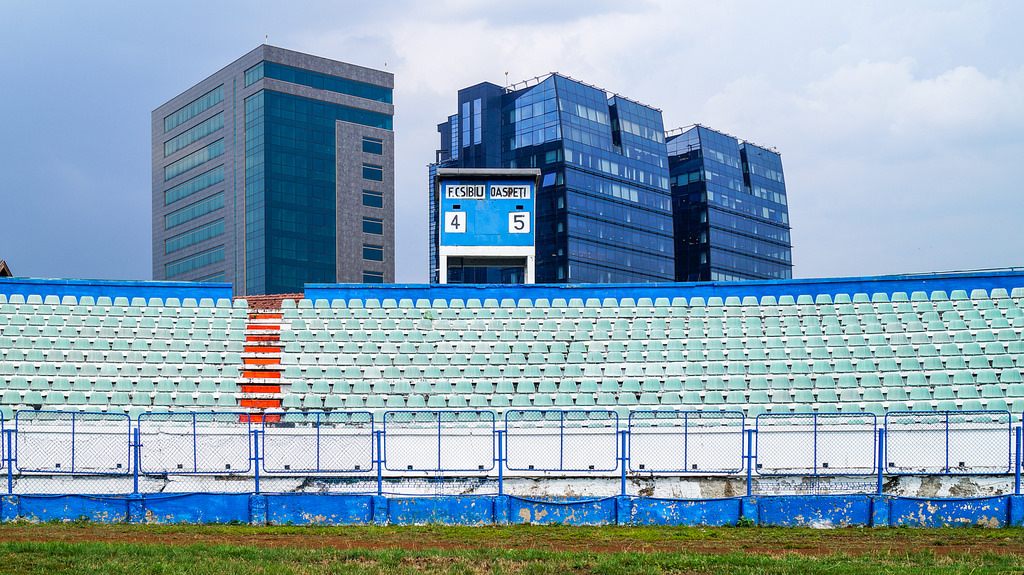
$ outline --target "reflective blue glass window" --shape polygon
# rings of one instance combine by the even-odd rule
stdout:
[[[225,254],[224,246],[219,246],[203,252],[169,263],[165,265],[165,274],[167,278],[173,278],[192,271],[224,260]]]
[[[383,141],[379,139],[364,136],[362,139],[362,152],[378,155],[383,155]]]
[[[220,112],[214,116],[200,123],[172,139],[165,142],[164,147],[164,156],[167,157],[195,142],[220,130],[224,127],[224,113]]]
[[[224,140],[220,139],[166,166],[164,170],[165,181],[172,179],[222,155],[225,151]]]
[[[181,124],[198,115],[223,101],[224,95],[223,85],[220,85],[167,116],[164,119],[165,132],[169,131]]]
[[[165,253],[169,254],[177,251],[222,235],[225,229],[224,218],[217,220],[193,229],[165,240]]]
[[[244,78],[244,84],[246,88],[264,77],[264,62],[261,62],[245,71]]]
[[[381,166],[363,163],[362,168],[362,177],[367,180],[376,181],[383,181],[383,167]]]
[[[223,272],[216,272],[206,276],[204,276],[193,281],[206,282],[224,282],[226,279],[226,273],[222,271]]]
[[[224,181],[225,174],[223,165],[219,166],[172,187],[168,189],[164,192],[165,198],[165,205],[171,204]]]
[[[378,208],[383,208],[383,192],[372,190],[362,190],[362,205],[364,206]]]
[[[289,66],[273,62],[264,61],[263,66],[263,77],[306,86],[316,89],[329,91],[381,102],[392,103],[392,89],[386,87]]]
[[[363,259],[369,261],[383,261],[384,255],[383,246],[368,244],[363,244]]]
[[[456,115],[449,116],[450,132],[450,141],[451,159],[458,159],[459,155],[458,139],[459,129],[459,117],[456,113]]]
[[[383,220],[378,218],[362,217],[362,229],[364,233],[379,235],[383,235]]]
[[[384,276],[383,272],[364,270],[362,274],[362,279],[363,283],[384,283]]]
[[[481,141],[482,127],[481,99],[478,98],[473,101],[473,143],[478,145]]]
[[[165,229],[169,229],[208,214],[224,207],[224,192],[218,192],[218,193],[189,205],[170,213],[165,216]]]

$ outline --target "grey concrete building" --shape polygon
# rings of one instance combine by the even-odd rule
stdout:
[[[306,282],[382,283],[394,281],[394,201],[393,74],[266,45],[262,45],[157,108],[152,115],[153,277],[158,280],[229,281],[238,295],[299,292]]]

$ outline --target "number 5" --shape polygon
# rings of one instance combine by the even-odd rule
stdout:
[[[515,234],[530,233],[530,216],[529,212],[511,212],[509,215],[509,233]]]

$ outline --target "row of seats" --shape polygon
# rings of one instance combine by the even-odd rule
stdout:
[[[740,395],[724,396],[717,392],[708,392],[708,396],[700,397],[695,391],[684,394],[670,393],[660,397],[655,393],[631,394],[626,393],[505,395],[501,394],[445,395],[346,395],[290,394],[284,395],[283,408],[312,410],[327,409],[390,408],[394,409],[415,408],[447,409],[492,408],[589,407],[673,406],[683,409],[698,409],[706,407],[735,409],[753,415],[760,413],[807,413],[811,412],[834,413],[850,413],[863,412],[881,414],[889,411],[1000,410],[1021,413],[1024,409],[1024,399],[989,398],[936,400],[931,398],[921,399],[888,399],[844,401],[838,398],[790,397],[776,401],[767,396],[746,398]]]
[[[569,369],[582,370],[634,370],[639,375],[652,368],[671,375],[781,374],[905,372],[971,369],[975,370],[1012,368],[1021,365],[1024,354],[956,355],[926,357],[922,360],[915,357],[850,360],[852,359],[777,360],[768,362],[759,359],[733,358],[720,360],[692,359],[681,354],[650,352],[645,355],[640,352],[631,357],[617,352],[567,355],[550,353],[512,354],[504,353],[482,354],[445,353],[389,354],[384,353],[334,354],[326,352],[320,354],[300,354],[285,356],[283,363],[310,370],[314,366],[425,366],[429,365],[524,366],[561,366],[566,374]]]
[[[912,337],[875,338],[823,339],[778,338],[720,341],[715,340],[703,341],[698,339],[676,340],[593,341],[509,342],[492,340],[453,342],[419,342],[408,340],[401,343],[357,342],[287,342],[283,350],[288,353],[343,353],[347,354],[370,353],[459,353],[463,354],[484,353],[566,353],[616,352],[621,353],[686,352],[687,356],[678,360],[725,360],[732,355],[754,359],[792,359],[823,358],[862,358],[905,357],[947,355],[951,356],[1011,353],[1024,353],[1024,344],[1015,332],[1009,341],[967,342],[947,341],[935,344]]]
[[[0,363],[0,384],[10,384],[16,376],[54,378],[60,377],[75,378],[86,378],[99,376],[124,377],[143,380],[161,377],[237,377],[241,365],[219,365],[210,363],[200,364],[162,363],[138,364],[99,364],[78,365],[71,363],[45,363],[38,366],[27,362],[18,364]]]
[[[504,317],[465,319],[434,318],[426,314],[419,318],[387,316],[384,310],[374,314],[353,314],[351,310],[336,309],[318,311],[314,317],[285,318],[298,330],[307,327],[350,328],[448,329],[466,327],[478,330],[516,328],[531,331],[560,331],[572,329],[620,330],[677,329],[751,329],[781,327],[819,327],[903,323],[929,324],[939,322],[951,327],[959,327],[955,322],[987,322],[1016,320],[1024,316],[1024,306],[1011,305],[1004,308],[957,310],[925,310],[873,313],[858,313],[852,310],[817,311],[808,315],[774,316],[753,315],[713,317],[680,315],[668,318],[636,318],[596,319],[562,316],[547,316],[543,319]]]
[[[828,294],[810,295],[774,295],[754,296],[702,297],[612,298],[502,298],[436,299],[386,298],[382,300],[373,298],[342,300],[284,300],[281,305],[283,309],[426,309],[561,308],[645,308],[676,307],[756,307],[858,303],[965,301],[990,302],[1012,298],[1016,300],[1024,299],[1024,288],[1017,287],[1009,291],[998,287],[989,292],[983,289],[974,289],[969,293],[961,289],[949,291],[935,290],[930,292],[914,291],[908,296],[906,292],[878,292],[870,294],[861,292],[852,294],[840,293],[833,296]]]
[[[112,308],[147,308],[164,308],[171,313],[186,312],[191,309],[200,308],[236,309],[247,310],[248,306],[246,299],[208,298],[158,298],[94,296],[86,295],[81,296],[67,295],[61,296],[55,295],[23,294],[0,294],[0,304],[26,305],[38,310],[44,310],[48,313],[57,306],[61,308],[78,306],[87,310],[100,308],[106,311]]]

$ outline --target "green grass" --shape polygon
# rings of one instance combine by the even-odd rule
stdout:
[[[0,573],[53,574],[177,573],[221,575],[271,573],[318,574],[322,573],[569,574],[586,573],[643,575],[648,573],[813,574],[1024,573],[1024,529],[943,529],[843,529],[828,531],[762,528],[591,528],[518,526],[502,527],[341,527],[153,526],[73,524],[0,525]]]

